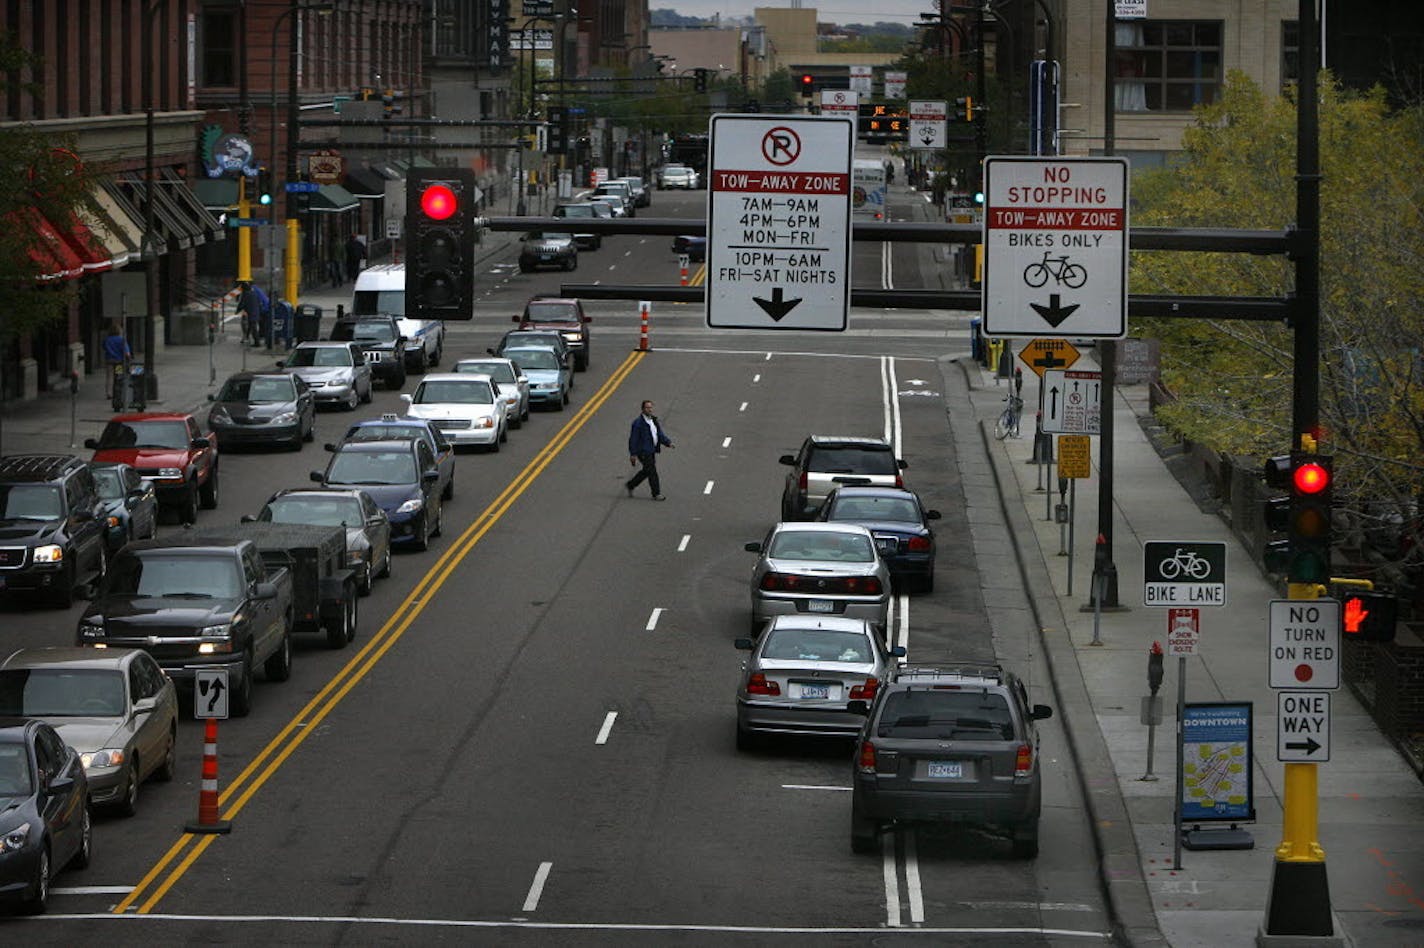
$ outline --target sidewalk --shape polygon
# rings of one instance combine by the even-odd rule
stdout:
[[[964,371],[979,424],[972,426],[984,444],[1041,629],[1043,646],[1081,766],[1097,834],[1105,881],[1122,929],[1135,943],[1152,943],[1156,926],[1174,947],[1254,945],[1270,894],[1275,848],[1282,840],[1282,765],[1276,761],[1276,695],[1267,683],[1267,603],[1278,596],[1219,517],[1202,513],[1169,471],[1138,423],[1148,412],[1145,385],[1120,387],[1114,405],[1114,560],[1118,569],[1120,610],[1101,613],[1101,647],[1092,646],[1094,613],[1086,610],[1097,526],[1097,444],[1093,453],[1094,477],[1077,483],[1072,596],[1067,593],[1068,556],[1060,556],[1060,526],[1049,520],[1032,455],[1032,415],[1038,397],[1036,376],[1026,372],[1024,436],[997,443],[991,433],[1008,385],[966,358],[945,371]],[[1153,783],[1141,779],[1147,768],[1147,728],[1139,723],[1140,699],[1147,694],[1147,655],[1153,641],[1165,641],[1167,609],[1143,607],[1142,543],[1148,540],[1217,540],[1227,542],[1228,588],[1225,607],[1201,609],[1201,653],[1186,660],[1187,702],[1252,701],[1255,823],[1246,827],[1254,838],[1253,850],[1183,851],[1181,871],[1172,870],[1177,660],[1166,661],[1164,724],[1157,729]],[[1331,761],[1319,765],[1319,836],[1326,855],[1331,904],[1347,942],[1361,945],[1419,944],[1424,938],[1424,786],[1346,688],[1332,694]],[[1053,504],[1058,502],[1055,471],[1044,470]],[[1088,349],[1078,368],[1089,368],[1095,352]]]

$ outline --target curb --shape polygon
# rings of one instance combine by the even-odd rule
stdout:
[[[1086,805],[1098,858],[1099,881],[1118,942],[1135,946],[1167,946],[1150,898],[1125,801],[1114,775],[1110,784],[1087,782],[1086,772],[1115,774],[1110,754],[1095,717],[1077,656],[1067,634],[1067,621],[1037,546],[1027,547],[1022,540],[1035,532],[1022,503],[1014,502],[1019,496],[1013,475],[1005,470],[1006,459],[982,419],[976,423],[986,458],[993,472],[997,494],[1035,622],[1054,693],[1062,710],[1064,730],[1076,762],[1075,779]],[[976,364],[955,359],[970,390],[979,390]]]

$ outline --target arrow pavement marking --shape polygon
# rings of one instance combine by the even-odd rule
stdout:
[[[1285,742],[1284,747],[1289,750],[1303,750],[1308,754],[1313,754],[1323,746],[1315,741],[1313,737],[1309,737],[1303,742]]]
[[[1065,306],[1061,304],[1061,294],[1053,293],[1049,297],[1050,301],[1048,307],[1035,303],[1030,303],[1031,308],[1037,312],[1050,326],[1056,328],[1079,308],[1079,304],[1069,304]]]
[[[771,301],[758,297],[753,297],[754,302],[774,321],[778,322],[783,318],[803,300],[799,298],[785,301],[783,288],[778,286],[773,289]]]

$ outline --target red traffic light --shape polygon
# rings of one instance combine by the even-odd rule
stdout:
[[[1296,465],[1293,474],[1294,488],[1301,494],[1312,495],[1321,493],[1330,486],[1330,473],[1323,465],[1313,462],[1309,462]]]
[[[456,213],[458,209],[458,202],[456,196],[449,186],[442,184],[434,184],[424,190],[421,195],[420,202],[422,212],[428,218],[434,220],[446,220]]]

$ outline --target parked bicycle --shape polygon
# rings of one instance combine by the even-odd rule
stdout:
[[[1068,263],[1068,256],[1050,257],[1049,252],[1045,251],[1042,261],[1031,264],[1024,270],[1023,279],[1027,285],[1035,288],[1044,286],[1051,275],[1056,283],[1065,285],[1071,288],[1078,288],[1083,286],[1087,278],[1086,269],[1080,265]]]
[[[996,421],[994,432],[996,439],[1002,440],[1007,437],[1020,438],[1020,425],[1023,406],[1023,399],[1016,394],[1006,395],[1007,406]]]

